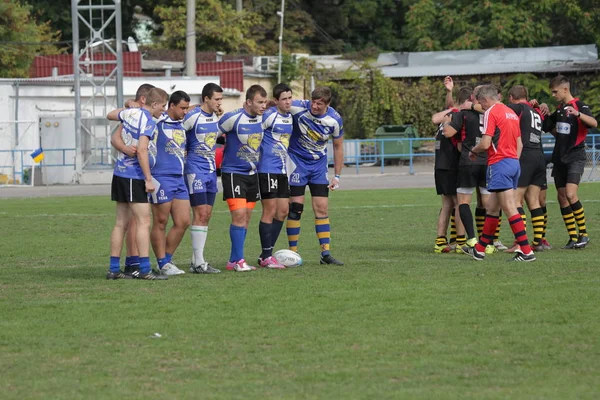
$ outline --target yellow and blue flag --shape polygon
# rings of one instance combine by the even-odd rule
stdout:
[[[41,147],[31,153],[31,156],[34,162],[36,163],[40,163],[44,158],[44,153],[42,148]]]

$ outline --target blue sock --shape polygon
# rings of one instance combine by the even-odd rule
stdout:
[[[157,257],[157,261],[159,269],[162,269],[167,262],[168,262],[166,257],[158,259]]]
[[[150,272],[151,270],[150,258],[148,257],[140,257],[139,259],[140,263],[139,272],[145,274]]]
[[[167,262],[171,262],[172,258],[173,255],[169,253],[166,253],[165,257],[167,260]]]
[[[140,261],[139,256],[128,256],[126,257],[125,266],[136,266],[140,264]]]
[[[120,272],[120,257],[115,257],[111,256],[110,259],[110,272],[117,273],[115,272]]]
[[[238,261],[244,257],[244,244],[246,233],[246,228],[237,226],[230,225],[230,230],[231,248],[231,252],[229,261],[234,262]]]

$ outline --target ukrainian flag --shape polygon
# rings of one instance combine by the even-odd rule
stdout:
[[[40,163],[44,158],[44,153],[42,148],[41,147],[31,153],[31,156],[34,162],[36,163]]]

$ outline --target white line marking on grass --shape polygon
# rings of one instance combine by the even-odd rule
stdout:
[[[49,214],[45,213],[41,214],[14,214],[7,212],[0,212],[0,215],[5,215],[13,217],[26,218],[52,217],[101,217],[114,216],[111,214],[99,214],[69,213]]]

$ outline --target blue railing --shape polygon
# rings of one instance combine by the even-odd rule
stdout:
[[[376,165],[380,166],[380,172],[385,174],[385,165],[387,161],[402,161],[408,163],[410,175],[415,173],[414,164],[416,159],[422,157],[435,157],[434,146],[424,146],[425,144],[434,142],[433,138],[388,138],[384,139],[349,139],[344,141],[344,164],[347,166],[354,166],[358,175],[361,166],[370,165]],[[595,169],[600,161],[600,134],[588,134],[586,138],[587,153],[591,156],[592,168]],[[550,135],[544,135],[542,143],[548,162],[553,151],[555,139]],[[333,165],[333,152],[331,142],[328,149],[328,161],[329,165]]]
[[[416,160],[423,157],[435,157],[433,138],[387,138],[385,139],[352,139],[344,140],[344,165],[349,166],[354,166],[358,175],[361,167],[379,165],[381,174],[385,173],[385,167],[387,162],[397,161],[407,163],[410,175],[415,173],[414,165]],[[8,159],[2,155],[10,154],[8,158],[13,163],[6,165],[0,165],[0,169],[11,168],[13,181],[23,181],[24,170],[31,167],[32,163],[30,156],[31,150],[0,150],[0,160]],[[74,160],[75,148],[62,148],[58,149],[45,149],[46,158],[43,163],[44,167],[75,167]],[[85,167],[92,167],[107,168],[112,167],[112,147],[90,149],[90,153],[95,156],[91,159],[100,161],[87,163]],[[591,159],[591,166],[594,171],[600,162],[600,134],[588,134],[586,141],[587,152]],[[543,141],[544,152],[549,160],[554,146],[554,137],[544,134]],[[328,144],[328,163],[333,166],[333,154],[332,143]],[[50,155],[59,153],[59,157]],[[52,163],[47,162],[52,159]]]

